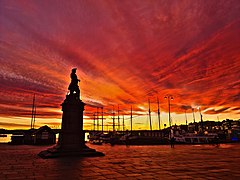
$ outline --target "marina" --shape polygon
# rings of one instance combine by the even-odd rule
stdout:
[[[88,140],[94,144],[99,145],[103,143],[108,143],[112,145],[118,144],[119,145],[157,145],[170,144],[171,138],[174,138],[174,142],[177,144],[205,144],[228,143],[240,143],[240,121],[226,120],[219,122],[205,121],[197,123],[197,122],[186,125],[175,125],[171,127],[165,128],[161,130],[142,130],[120,131],[104,131],[106,132],[98,131],[89,131]]]

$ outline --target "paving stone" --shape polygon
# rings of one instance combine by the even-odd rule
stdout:
[[[125,176],[130,177],[142,176],[140,175],[142,174],[132,173],[130,174],[125,174]]]
[[[205,179],[240,179],[240,160],[239,156],[240,148],[240,144],[235,144],[221,145],[218,149],[208,145],[194,146],[176,145],[174,149],[164,145],[162,146],[114,146],[112,147],[107,145],[99,146],[90,146],[93,148],[106,154],[104,157],[88,158],[76,158],[44,159],[39,158],[37,154],[41,151],[48,148],[47,146],[10,146],[6,144],[0,144],[0,179],[46,179],[69,180],[80,179],[82,180],[89,179],[93,180],[98,179],[123,179],[125,180],[138,179],[194,179],[198,180]]]

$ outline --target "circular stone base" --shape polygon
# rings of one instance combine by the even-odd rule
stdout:
[[[92,149],[87,146],[80,150],[64,150],[60,148],[55,147],[42,151],[38,154],[40,157],[45,159],[50,158],[66,157],[70,156],[83,157],[94,157],[103,156],[105,155],[101,152],[99,152],[94,149]]]

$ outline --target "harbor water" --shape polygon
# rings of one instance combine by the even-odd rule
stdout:
[[[2,135],[6,135],[6,137],[4,136],[0,136],[0,143],[7,143],[11,141],[11,138],[12,134],[0,134]],[[89,134],[90,133],[85,133],[85,141],[89,140],[87,138]],[[57,133],[56,136],[56,141],[58,141],[59,133]]]
[[[2,134],[0,135],[4,135],[4,136],[0,136],[0,143],[7,143],[11,141],[11,138],[12,134]],[[5,136],[6,135],[6,138]]]

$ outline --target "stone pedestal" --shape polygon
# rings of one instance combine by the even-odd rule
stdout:
[[[62,118],[62,125],[61,132],[59,136],[59,140],[57,145],[54,147],[46,150],[39,153],[39,156],[43,158],[49,158],[67,156],[80,156],[84,157],[91,156],[104,156],[104,154],[88,147],[85,144],[85,134],[83,130],[83,113],[85,104],[77,97],[73,94],[71,94],[66,96],[66,98],[62,104],[62,109],[63,113]]]

